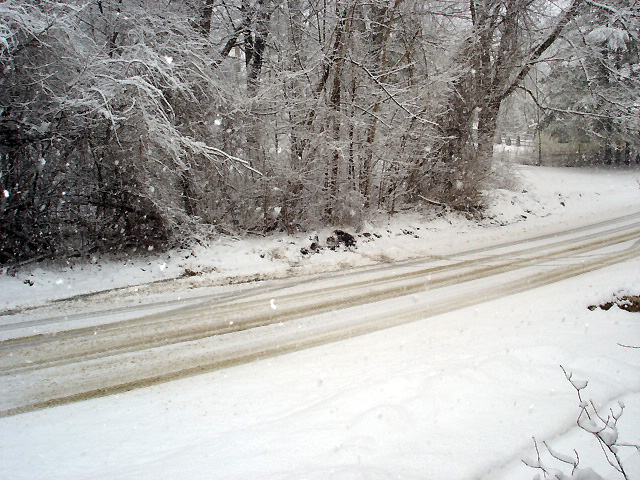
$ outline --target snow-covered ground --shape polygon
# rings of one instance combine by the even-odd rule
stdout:
[[[135,391],[0,419],[0,477],[10,479],[158,478],[273,479],[528,479],[542,472],[526,467],[521,460],[535,458],[533,438],[544,453],[543,441],[566,456],[579,452],[580,468],[590,467],[607,479],[623,478],[608,465],[596,440],[576,427],[580,401],[559,365],[581,380],[590,380],[581,394],[604,413],[624,402],[625,410],[618,423],[619,443],[640,443],[640,350],[618,345],[640,345],[640,314],[617,309],[591,311],[587,307],[610,299],[614,293],[640,294],[640,258],[524,293],[359,337]],[[521,167],[521,182],[516,191],[498,191],[491,218],[479,225],[452,215],[430,219],[413,213],[364,225],[362,231],[380,235],[367,242],[360,236],[356,250],[303,255],[299,250],[310,243],[308,236],[217,241],[210,247],[122,261],[103,261],[60,267],[42,266],[0,278],[0,299],[5,309],[45,303],[49,299],[117,287],[134,286],[101,301],[115,302],[119,294],[149,298],[188,294],[175,288],[185,287],[197,292],[245,279],[305,275],[427,255],[442,255],[587,224],[640,210],[640,171],[605,172]],[[630,478],[640,478],[640,454],[633,448],[621,447],[619,452]],[[141,284],[180,276],[187,269],[201,274],[147,287]],[[559,465],[546,455],[542,462],[551,468]],[[88,309],[98,298],[85,299]],[[331,231],[317,232],[322,240]]]
[[[640,170],[568,169],[518,166],[513,188],[495,191],[487,218],[479,223],[455,214],[437,215],[440,209],[423,213],[408,212],[391,217],[382,216],[361,226],[356,249],[325,250],[304,256],[300,249],[309,247],[317,234],[321,246],[332,233],[332,228],[291,236],[281,234],[241,239],[226,237],[213,241],[208,245],[156,254],[152,250],[141,255],[109,259],[96,257],[70,260],[65,264],[42,263],[0,271],[0,311],[43,304],[49,301],[115,289],[115,294],[90,299],[85,308],[93,308],[97,302],[108,303],[131,296],[134,302],[173,298],[177,295],[197,295],[199,289],[277,278],[307,275],[422,257],[447,255],[475,247],[557,231],[622,215],[640,207]]]

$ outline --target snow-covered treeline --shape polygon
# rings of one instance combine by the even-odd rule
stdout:
[[[0,264],[31,257],[134,247],[165,246],[211,232],[265,232],[277,229],[293,231],[324,223],[358,224],[373,210],[393,211],[426,201],[472,212],[483,209],[485,193],[496,177],[491,151],[501,104],[530,79],[533,68],[572,45],[579,60],[553,63],[567,73],[577,68],[585,46],[604,45],[589,54],[619,82],[594,81],[588,68],[581,69],[598,98],[616,87],[612,102],[619,110],[566,106],[562,114],[578,109],[581,115],[611,116],[612,129],[622,112],[637,119],[638,101],[623,103],[633,95],[638,73],[638,7],[629,7],[625,0],[573,0],[560,8],[549,0],[283,0],[91,0],[7,0],[0,2]],[[630,128],[625,149],[636,155],[638,129]],[[610,67],[611,53],[625,50],[626,64]]]
[[[640,103],[638,99],[640,91],[640,30],[638,24],[640,12],[638,6],[619,1],[617,5],[600,5],[587,11],[576,20],[576,27],[567,31],[563,39],[558,44],[554,62],[549,62],[540,78],[541,93],[538,100],[545,112],[543,125],[548,132],[563,140],[589,140],[597,145],[596,156],[606,164],[629,164],[639,162]]]

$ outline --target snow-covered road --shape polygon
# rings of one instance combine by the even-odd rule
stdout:
[[[184,301],[164,302],[160,309],[153,304],[137,309],[135,318],[120,319],[124,311],[82,320],[91,325],[73,329],[67,318],[42,318],[28,322],[2,325],[0,333],[5,340],[0,343],[0,387],[4,393],[0,401],[0,416],[7,416],[56,405],[108,395],[368,333],[517,293],[637,257],[640,253],[640,213],[635,213],[574,229],[476,248],[442,258],[414,260],[383,267],[365,268],[321,278],[267,282],[247,295],[246,291],[220,299],[201,297]],[[30,334],[35,326],[41,331],[36,335]]]

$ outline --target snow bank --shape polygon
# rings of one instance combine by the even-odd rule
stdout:
[[[485,220],[477,223],[454,213],[436,217],[435,212],[421,214],[410,212],[391,217],[381,216],[365,224],[358,238],[357,249],[326,250],[306,256],[300,250],[310,245],[316,235],[322,243],[332,232],[332,228],[290,236],[276,234],[263,238],[240,239],[225,237],[212,241],[210,245],[158,254],[151,252],[118,260],[95,257],[84,260],[69,260],[65,265],[39,264],[20,268],[17,272],[5,270],[0,277],[0,311],[43,304],[53,300],[118,289],[127,289],[103,299],[107,303],[126,294],[135,297],[130,301],[137,302],[166,297],[176,290],[193,289],[300,275],[309,275],[419,257],[447,255],[470,248],[479,242],[488,243],[525,237],[533,232],[551,232],[565,229],[568,222],[578,225],[629,213],[630,206],[640,205],[640,172],[631,170],[563,169],[557,168],[518,166],[516,170],[518,187],[513,190],[499,190],[492,193],[493,199]]]

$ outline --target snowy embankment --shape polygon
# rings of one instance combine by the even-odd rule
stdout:
[[[0,463],[4,479],[164,478],[239,479],[364,479],[495,480],[530,479],[541,472],[524,466],[522,458],[535,459],[534,436],[544,455],[543,441],[563,455],[579,455],[581,468],[591,468],[606,479],[623,478],[607,464],[596,440],[574,426],[580,411],[577,394],[559,366],[573,373],[573,381],[590,380],[581,397],[592,400],[604,415],[624,401],[625,410],[618,423],[619,443],[640,443],[640,351],[618,345],[640,345],[640,313],[587,308],[610,299],[614,293],[640,294],[639,259],[512,296],[343,341],[122,394],[0,419]],[[378,240],[359,244],[355,251],[324,252],[304,257],[299,251],[303,237],[292,246],[283,238],[221,243],[188,259],[175,253],[146,260],[158,269],[145,278],[133,276],[141,263],[130,264],[129,282],[149,281],[162,275],[177,275],[183,268],[219,271],[179,281],[200,285],[236,276],[283,276],[292,269],[301,274],[370,263],[375,260],[451,254],[485,244],[498,243],[586,224],[640,210],[639,172],[602,172],[522,168],[523,183],[518,192],[499,191],[493,218],[480,227],[460,218],[445,217],[428,223],[416,216],[405,216],[365,228],[382,236]],[[22,305],[25,291],[37,292],[28,301],[38,302],[55,295],[57,287],[76,294],[100,286],[96,273],[118,285],[117,264],[34,272],[32,288],[18,281],[22,278],[2,278],[8,288],[1,294],[6,305]],[[629,478],[640,478],[640,453],[623,446],[619,452]],[[561,466],[546,455],[542,462],[549,467]],[[84,287],[75,284],[93,277],[94,284]],[[222,261],[227,251],[231,260]]]
[[[332,228],[290,236],[280,234],[240,239],[226,237],[213,241],[208,246],[195,246],[190,249],[157,254],[152,251],[113,259],[94,257],[86,259],[71,259],[67,263],[54,265],[47,263],[29,265],[16,269],[5,269],[0,276],[0,311],[45,304],[49,301],[116,289],[112,294],[88,300],[92,304],[119,301],[125,296],[133,303],[192,295],[203,288],[300,275],[309,275],[419,257],[449,255],[475,246],[525,238],[535,233],[548,233],[625,214],[640,203],[640,171],[539,168],[520,166],[513,190],[499,190],[492,194],[493,202],[486,219],[479,223],[455,214],[437,215],[439,210],[422,214],[408,212],[391,217],[381,217],[362,226],[357,236],[357,249],[324,250],[304,255],[300,250],[309,247],[317,234],[321,246],[332,233]]]

